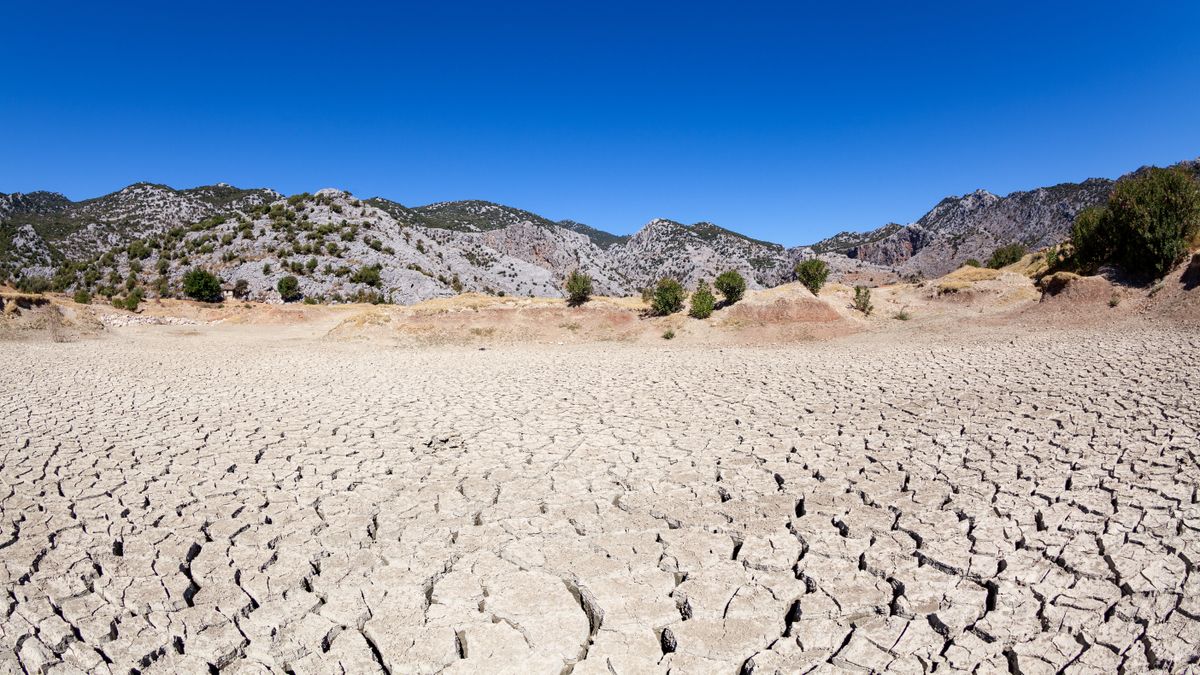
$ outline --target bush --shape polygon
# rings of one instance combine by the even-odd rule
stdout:
[[[869,288],[860,285],[855,287],[854,306],[856,310],[860,311],[865,315],[869,316],[873,310],[873,306],[871,302],[871,293]]]
[[[91,303],[91,294],[87,290],[81,289],[76,291],[73,297],[74,302],[78,304],[82,304],[86,305]]]
[[[272,267],[270,263],[264,263],[263,268],[262,266],[262,271],[264,275],[269,275],[272,271]]]
[[[1027,251],[1026,246],[1019,244],[1011,244],[995,249],[988,261],[987,267],[994,269],[998,269],[1017,262],[1026,255]]]
[[[825,262],[819,259],[814,258],[800,262],[796,266],[795,271],[797,279],[815,296],[819,295],[820,290],[826,282],[829,272],[829,267]]]
[[[689,312],[689,315],[694,318],[703,319],[710,317],[713,312],[715,304],[715,299],[707,282],[701,281],[698,285],[696,290],[692,295]]]
[[[247,279],[239,279],[235,284],[233,290],[233,295],[239,299],[244,299],[248,297],[249,293],[249,285]]]
[[[127,311],[134,312],[138,310],[140,303],[143,299],[143,295],[141,289],[137,289],[127,295],[124,301],[124,307]]]
[[[1127,273],[1160,279],[1183,259],[1200,230],[1200,183],[1182,168],[1165,169],[1151,168],[1142,174],[1118,183],[1109,198],[1108,213],[1113,258]]]
[[[1081,211],[1076,217],[1072,227],[1071,237],[1074,248],[1074,259],[1075,265],[1079,270],[1092,271],[1109,260],[1113,253],[1113,238],[1112,225],[1107,207],[1093,207]]]
[[[365,266],[360,268],[350,277],[350,281],[354,283],[361,283],[373,287],[379,286],[381,282],[380,271],[380,267],[376,265],[374,266]]]
[[[979,260],[975,258],[969,258],[964,261],[963,265],[977,268],[982,266]]]
[[[717,276],[714,282],[715,288],[721,293],[724,298],[724,304],[729,305],[734,304],[743,297],[746,289],[746,282],[742,275],[735,270],[730,270]]]
[[[565,285],[567,296],[568,305],[574,307],[579,306],[589,301],[593,290],[592,277],[575,270],[568,275]]]
[[[684,288],[676,279],[665,277],[658,282],[654,290],[651,302],[652,312],[657,315],[668,315],[680,311],[683,306],[686,293]]]
[[[670,340],[674,338],[676,334],[673,329],[667,328],[662,334],[662,338],[666,340]]]
[[[277,290],[284,302],[294,302],[302,297],[296,277],[288,275],[280,279],[277,284]]]
[[[189,297],[197,301],[218,303],[223,300],[223,294],[221,288],[221,280],[215,275],[205,270],[198,268],[194,268],[183,276],[183,292]]]
[[[40,294],[50,290],[52,285],[50,279],[43,276],[30,276],[20,278],[16,285],[17,289],[25,293]]]

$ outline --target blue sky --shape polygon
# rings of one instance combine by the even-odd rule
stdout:
[[[884,3],[663,2],[367,3],[75,3],[2,0],[4,81],[0,88],[0,192],[55,190],[79,200],[143,180],[185,187],[221,181],[291,193],[333,186],[414,205],[449,199],[488,199],[626,234],[659,215],[686,222],[705,220],[792,246],[840,231],[914,220],[944,196],[984,188],[1000,193],[1094,176],[1115,176],[1134,168],[1200,156],[1200,2]]]

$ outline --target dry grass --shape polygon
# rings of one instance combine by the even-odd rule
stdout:
[[[995,279],[1000,276],[1000,271],[994,269],[969,266],[964,266],[942,277],[942,279],[957,282],[975,282]]]
[[[937,292],[939,296],[944,295],[958,293],[973,287],[973,283],[968,281],[950,280],[943,280],[937,284]]]

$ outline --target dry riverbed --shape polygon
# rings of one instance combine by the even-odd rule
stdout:
[[[225,332],[206,326],[130,327],[100,340],[3,342],[0,421],[0,672],[518,672],[545,673],[930,671],[1127,673],[1193,669],[1200,654],[1200,503],[1200,334],[1176,325],[1131,321],[1121,326],[920,337],[867,335],[774,348],[608,343],[573,345],[410,348]]]

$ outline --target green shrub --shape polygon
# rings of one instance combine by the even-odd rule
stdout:
[[[865,315],[869,316],[873,310],[873,306],[871,302],[871,293],[869,288],[860,285],[855,287],[854,308]]]
[[[689,312],[689,315],[694,318],[703,319],[710,317],[713,312],[715,304],[715,299],[707,282],[701,281],[698,285],[696,290],[692,295]]]
[[[569,306],[576,307],[582,305],[590,300],[593,289],[593,282],[591,277],[574,269],[568,276],[565,283],[565,288],[567,295],[567,301]]]
[[[50,290],[52,285],[50,279],[43,276],[29,276],[27,277],[21,277],[17,282],[16,286],[21,292],[39,294],[44,293]]]
[[[189,297],[198,301],[218,303],[223,300],[223,294],[221,288],[221,280],[215,275],[205,270],[198,268],[193,268],[183,276],[183,292]]]
[[[734,304],[743,297],[746,289],[746,282],[740,273],[735,270],[730,270],[717,276],[714,282],[715,288],[721,293],[724,298],[724,304],[729,305]]]
[[[1113,241],[1113,260],[1129,273],[1159,279],[1184,258],[1200,230],[1200,183],[1183,168],[1171,169],[1151,168],[1142,174],[1118,183],[1109,198],[1108,210]]]
[[[1071,239],[1074,249],[1074,261],[1076,268],[1082,271],[1092,271],[1109,260],[1113,253],[1114,235],[1108,209],[1104,207],[1093,207],[1081,211],[1076,217],[1072,227]]]
[[[270,263],[264,263],[263,268],[262,266],[262,271],[264,275],[269,275],[272,271],[272,267]]]
[[[662,334],[662,338],[666,340],[670,340],[674,338],[676,334],[673,329],[667,328]]]
[[[296,277],[288,275],[280,279],[277,284],[277,290],[284,302],[294,302],[302,297]]]
[[[911,313],[905,308],[903,308],[893,315],[894,319],[902,321],[907,321],[911,319]]]
[[[128,245],[127,250],[128,257],[132,260],[142,260],[148,257],[151,253],[151,249],[144,241],[139,239],[132,242]]]
[[[381,282],[380,268],[377,264],[372,266],[364,266],[355,271],[349,280],[354,283],[361,283],[373,287],[379,286]]]
[[[81,289],[76,291],[73,297],[74,302],[78,304],[85,304],[83,305],[91,304],[91,294],[87,290]]]
[[[249,285],[247,279],[240,279],[236,281],[233,290],[233,294],[236,298],[241,299],[247,298],[249,294]]]
[[[988,261],[987,266],[993,269],[998,269],[1017,262],[1026,255],[1027,251],[1026,247],[1021,244],[1009,244],[995,249]]]
[[[979,260],[975,258],[969,258],[964,261],[963,265],[977,268],[982,266]]]
[[[826,282],[829,272],[829,266],[822,260],[814,258],[800,262],[796,266],[795,271],[797,279],[803,285],[815,296],[819,295],[820,290]]]
[[[142,300],[143,296],[141,289],[136,289],[125,297],[124,304],[124,308],[128,311],[133,312],[137,311]]]
[[[668,315],[680,311],[683,306],[686,293],[684,288],[676,279],[665,277],[658,282],[654,290],[651,302],[652,312],[657,315]]]

